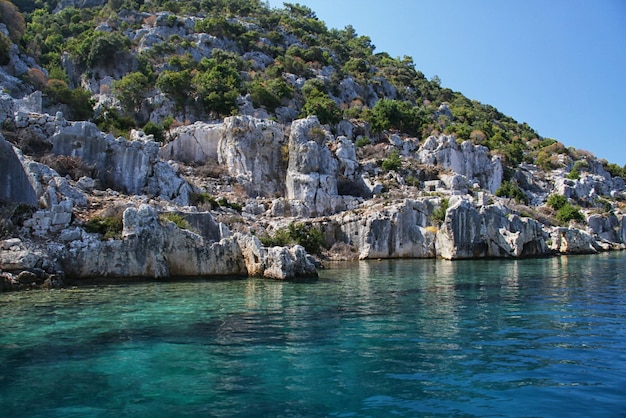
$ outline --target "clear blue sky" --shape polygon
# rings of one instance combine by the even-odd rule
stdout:
[[[520,122],[526,122],[543,137],[555,138],[566,145],[592,152],[595,156],[626,166],[626,0],[382,0],[291,0],[311,8],[329,29],[352,25],[359,35],[369,36],[376,47],[376,52],[387,52],[394,57],[411,56],[419,69],[429,78],[439,75],[443,86],[462,93],[468,97],[493,106]],[[270,7],[283,8],[283,1],[270,0]]]

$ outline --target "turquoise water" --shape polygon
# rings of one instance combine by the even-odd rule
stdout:
[[[0,294],[0,417],[167,417],[190,416],[247,417],[527,416],[625,416],[626,408],[626,253],[604,255],[509,261],[455,261],[428,260],[359,262],[334,265],[316,282],[294,283],[250,279],[144,283]]]

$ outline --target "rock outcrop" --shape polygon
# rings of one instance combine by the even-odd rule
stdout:
[[[224,123],[211,124],[202,122],[196,122],[195,124],[184,126],[177,128],[171,133],[172,141],[168,143],[160,149],[159,154],[165,160],[174,160],[190,164],[204,164],[208,161],[218,161],[218,147],[224,131]]]
[[[498,156],[490,156],[488,148],[465,141],[459,145],[454,136],[442,135],[438,137],[432,136],[428,138],[416,153],[416,158],[423,164],[439,166],[464,176],[470,180],[477,181],[480,187],[494,193],[500,187],[503,177],[503,170],[501,161]]]
[[[435,243],[435,234],[436,230],[431,224],[429,216],[439,199],[431,198],[418,200],[407,199],[391,205],[381,204],[376,204],[332,217],[334,229],[330,234],[333,240],[343,242],[357,248],[360,259],[392,258],[432,258],[436,256]]]
[[[316,270],[301,248],[283,249],[263,248],[257,238],[245,238],[238,234],[232,235],[228,232],[217,240],[208,240],[196,233],[179,227],[165,218],[159,218],[157,211],[146,203],[136,207],[125,209],[123,217],[123,230],[121,239],[101,240],[99,236],[92,234],[82,234],[80,238],[70,243],[61,263],[68,278],[108,277],[113,278],[144,277],[158,278],[173,277],[201,276],[254,275],[279,279],[292,279],[303,276],[316,276]],[[209,213],[204,216],[210,218]]]
[[[187,182],[176,173],[173,167],[159,159],[159,144],[150,140],[140,140],[132,141],[103,134],[95,124],[87,122],[75,122],[62,127],[50,137],[50,141],[53,145],[52,152],[57,155],[62,155],[78,157],[87,164],[94,165],[98,173],[98,178],[104,186],[129,194],[146,194],[169,200],[173,200],[182,205],[188,204],[191,188]]]
[[[15,148],[0,135],[0,177],[2,180],[0,184],[0,198],[9,201],[31,205],[35,205],[37,201],[37,195],[32,184],[29,176],[23,166],[18,155],[22,153]]]
[[[268,120],[263,120],[247,116],[229,117],[224,120],[223,133],[218,146],[218,160],[247,192],[250,197],[264,196],[271,197],[284,194],[285,162],[285,157],[282,153],[282,146],[284,142],[284,131],[282,125]]]
[[[547,235],[540,223],[530,218],[523,218],[511,212],[499,204],[478,208],[468,199],[458,197],[447,210],[445,220],[439,230],[436,244],[438,256],[447,259],[456,259],[498,257],[520,257],[541,256],[551,254],[547,244]]]
[[[333,155],[327,144],[328,137],[326,132],[321,126],[317,118],[313,116],[306,119],[297,120],[292,123],[288,146],[289,154],[289,163],[286,176],[286,196],[292,207],[292,216],[299,216],[312,217],[333,214],[351,207],[355,207],[358,201],[356,197],[338,194],[338,178],[355,178],[355,168],[351,162],[352,151],[338,149],[340,159]]]

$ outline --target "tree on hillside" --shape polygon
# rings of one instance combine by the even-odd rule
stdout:
[[[142,103],[146,96],[148,84],[148,78],[140,72],[134,72],[128,74],[113,84],[114,91],[124,108],[129,112],[136,113],[140,112]]]

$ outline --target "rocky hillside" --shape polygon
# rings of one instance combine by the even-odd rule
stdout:
[[[280,279],[314,275],[317,263],[305,251],[324,259],[423,257],[463,258],[539,256],[623,249],[626,241],[624,168],[539,135],[532,128],[424,77],[410,57],[396,58],[376,51],[369,38],[351,29],[328,29],[309,8],[292,3],[277,11],[256,0],[183,2],[109,0],[13,3],[0,1],[0,62],[1,178],[0,268],[6,289],[93,277],[153,277],[248,274]]]

